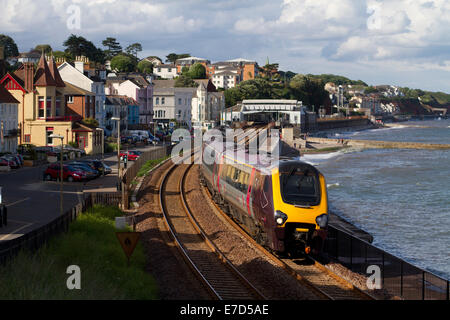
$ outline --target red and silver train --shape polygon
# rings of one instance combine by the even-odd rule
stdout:
[[[324,176],[314,167],[299,160],[287,159],[280,159],[276,161],[270,161],[270,154],[263,162],[261,156],[244,153],[244,158],[239,150],[224,152],[222,144],[212,142],[203,144],[203,157],[201,169],[202,179],[210,191],[215,201],[230,215],[243,226],[250,235],[260,244],[278,253],[293,255],[305,252],[319,253],[322,249],[323,244],[327,234],[328,218],[328,204],[326,184]]]

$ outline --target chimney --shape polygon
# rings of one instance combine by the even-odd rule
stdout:
[[[28,92],[32,92],[34,89],[34,64],[30,62],[26,62],[22,65],[24,65],[24,80],[25,90]]]
[[[77,56],[75,59],[74,66],[75,64],[75,68],[83,74],[84,74],[84,67],[85,59],[87,59],[83,56]]]

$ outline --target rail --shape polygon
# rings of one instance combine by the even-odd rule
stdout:
[[[168,183],[169,177],[178,167],[175,163],[165,174],[162,180],[159,191],[159,197],[161,209],[163,213],[165,223],[177,245],[177,247],[185,260],[215,299],[223,300],[236,299],[265,299],[263,295],[247,281],[225,257],[206,235],[196,222],[192,215],[184,197],[184,188],[183,186],[186,174],[191,166],[183,172],[178,185],[178,191],[183,208],[186,214],[195,230],[197,236],[203,239],[203,245],[206,245],[220,260],[213,260],[208,254],[202,255],[198,253],[202,250],[190,250],[189,243],[185,243],[181,238],[186,232],[178,233],[170,217],[165,199],[165,188]],[[176,216],[176,220],[180,221],[180,216]],[[189,238],[192,246],[192,236]],[[174,192],[172,189],[169,194]]]

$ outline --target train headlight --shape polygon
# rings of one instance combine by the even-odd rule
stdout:
[[[322,228],[326,228],[328,224],[328,216],[327,214],[323,214],[317,217],[316,218],[316,223]]]
[[[279,225],[283,225],[288,218],[288,216],[284,213],[278,210],[275,213],[275,220],[278,226]]]

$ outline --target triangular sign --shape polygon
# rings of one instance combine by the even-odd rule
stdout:
[[[124,252],[128,259],[130,258],[137,244],[140,234],[139,232],[116,232],[116,235],[124,251]]]

